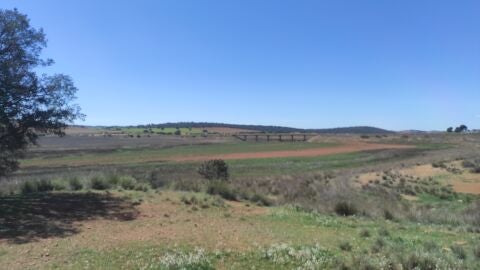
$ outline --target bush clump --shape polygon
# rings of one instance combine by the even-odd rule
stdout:
[[[384,213],[384,218],[387,220],[394,220],[395,217],[394,217],[393,213],[388,210],[385,210]]]
[[[37,188],[38,192],[45,192],[52,191],[54,190],[54,186],[50,180],[45,179],[41,179],[37,184]]]
[[[24,181],[21,187],[21,193],[25,194],[36,193],[38,190],[37,182],[30,180]]]
[[[40,192],[47,192],[55,190],[55,186],[52,182],[52,181],[46,179],[42,179],[38,181],[34,180],[28,180],[23,183],[21,187],[21,193],[26,194]]]
[[[206,179],[211,180],[219,180],[228,181],[229,177],[229,170],[228,166],[225,161],[220,159],[215,159],[217,160],[210,160],[206,161],[202,164],[198,170],[199,174]]]
[[[432,163],[432,167],[437,168],[445,168],[443,169],[447,168],[447,167],[444,161],[437,161],[439,162],[434,162]]]
[[[128,190],[132,190],[136,188],[137,182],[135,178],[127,176],[123,176],[125,177],[121,177],[118,182],[123,189]]]
[[[69,185],[71,190],[75,191],[82,190],[83,188],[83,184],[80,180],[79,178],[75,177],[69,179]]]
[[[358,210],[356,208],[352,203],[343,201],[337,203],[334,208],[335,213],[336,213],[341,216],[351,216],[357,214]]]
[[[94,176],[90,181],[90,186],[92,189],[99,190],[106,190],[111,188],[111,184],[110,183],[106,178],[99,176]]]
[[[235,201],[237,198],[235,191],[226,183],[221,181],[211,181],[208,185],[207,189],[207,193],[213,195],[218,195],[227,200]]]
[[[353,249],[352,245],[348,242],[342,242],[341,244],[340,242],[339,248],[343,251],[351,251]]]
[[[67,189],[67,185],[65,181],[62,179],[57,179],[53,181],[52,182],[53,190],[58,191],[66,190]]]
[[[146,192],[150,190],[150,185],[146,183],[137,183],[135,186],[134,190],[139,191],[141,191]]]
[[[269,206],[273,205],[273,202],[267,197],[261,194],[255,193],[248,199],[252,202],[254,202],[262,206]]]

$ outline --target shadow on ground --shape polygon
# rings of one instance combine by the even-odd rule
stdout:
[[[0,197],[0,241],[5,240],[14,243],[25,243],[37,240],[41,238],[58,237],[66,237],[81,232],[75,222],[102,218],[106,219],[123,221],[135,219],[138,213],[133,204],[127,199],[112,196],[107,194],[89,193],[42,193],[44,194],[20,195],[16,195]]]

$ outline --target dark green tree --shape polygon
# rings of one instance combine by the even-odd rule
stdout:
[[[449,133],[453,132],[453,127],[449,127],[448,129],[447,127],[447,132]]]
[[[209,160],[202,163],[198,170],[198,173],[206,179],[211,180],[219,180],[228,181],[229,177],[229,170],[228,166],[225,161],[220,159],[215,159],[217,160]]]
[[[465,125],[460,125],[460,126],[455,128],[455,132],[458,133],[460,133],[468,131],[468,127]]]
[[[38,75],[36,71],[40,68],[52,65],[54,60],[48,59],[43,59],[39,56],[48,43],[42,29],[36,29],[30,26],[30,22],[26,15],[22,14],[16,10],[6,10],[0,9],[0,176],[4,176],[18,168],[18,160],[30,144],[36,144],[39,133],[63,135],[65,127],[76,119],[85,117],[80,113],[79,105],[72,104],[77,90],[70,77],[60,74],[49,76],[44,74]]]

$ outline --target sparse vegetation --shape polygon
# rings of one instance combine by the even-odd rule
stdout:
[[[458,193],[439,176],[418,176],[402,172],[398,168],[415,165],[396,165],[397,170],[384,168],[377,164],[382,162],[403,163],[416,164],[416,156],[432,150],[423,150],[419,152],[391,152],[342,154],[324,157],[266,159],[216,162],[166,163],[127,167],[117,166],[112,169],[99,172],[79,172],[75,174],[44,176],[40,179],[29,178],[9,187],[10,192],[31,196],[55,194],[64,192],[95,193],[129,197],[131,206],[145,210],[154,207],[168,207],[157,214],[145,213],[137,228],[129,228],[130,231],[140,230],[145,222],[154,222],[162,226],[192,227],[191,231],[211,227],[202,219],[221,223],[217,229],[224,235],[235,235],[242,243],[250,241],[248,237],[268,231],[273,241],[292,243],[287,245],[266,243],[245,253],[239,253],[233,248],[230,252],[212,250],[206,245],[200,244],[205,264],[190,264],[196,267],[200,265],[214,269],[227,262],[232,269],[242,269],[253,264],[259,268],[289,269],[299,267],[307,267],[333,269],[338,266],[348,269],[386,269],[439,266],[455,269],[474,269],[478,260],[475,244],[466,240],[477,235],[476,227],[480,219],[477,197]],[[133,262],[132,254],[138,254],[139,250],[125,251],[121,248],[114,252],[110,250],[95,256],[84,250],[69,258],[75,266],[83,269],[82,254],[88,254],[90,265],[99,266],[107,259],[110,263]],[[157,258],[155,265],[162,265],[159,258],[182,258],[196,255],[196,247],[174,236],[185,248],[160,249],[155,257],[148,252],[134,260],[137,267],[144,267],[152,263],[151,258]],[[441,158],[436,156],[436,160],[427,160],[424,164],[432,164],[446,174],[464,177],[472,166],[461,161],[475,162],[475,157],[465,157],[456,161],[446,156]],[[376,169],[375,177],[365,183],[348,170],[359,171],[365,166]],[[449,234],[454,234],[457,239],[464,239],[466,244],[452,245]],[[370,140],[394,139],[394,136],[370,136]],[[424,225],[436,236],[419,234]],[[314,240],[322,239],[322,246],[309,245]],[[182,148],[179,152],[197,151],[195,147]],[[271,149],[277,145],[266,146],[259,144],[260,149]],[[246,228],[255,229],[255,234],[245,232]],[[271,168],[282,174],[266,173]],[[187,237],[192,237],[190,232],[181,231]],[[300,143],[297,150],[309,146]],[[436,151],[449,151],[435,146]],[[278,149],[294,149],[289,145]],[[411,196],[416,200],[408,200],[403,196]],[[265,211],[263,206],[274,206]],[[174,154],[175,147],[167,149]],[[245,148],[254,147],[250,143]],[[309,256],[302,252],[312,252]],[[237,232],[228,231],[230,227]],[[436,137],[422,138],[431,140]],[[190,265],[181,263],[172,265]],[[136,155],[142,152],[131,152]]]

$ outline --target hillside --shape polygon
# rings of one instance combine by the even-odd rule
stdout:
[[[198,122],[178,122],[176,123],[170,123],[154,124],[131,126],[127,126],[130,128],[201,128],[228,128],[242,130],[247,130],[256,132],[275,133],[290,133],[294,132],[305,133],[326,133],[330,134],[337,133],[362,134],[390,134],[395,132],[379,128],[366,126],[345,127],[322,129],[304,129],[280,126],[260,125],[227,124],[227,123]]]

